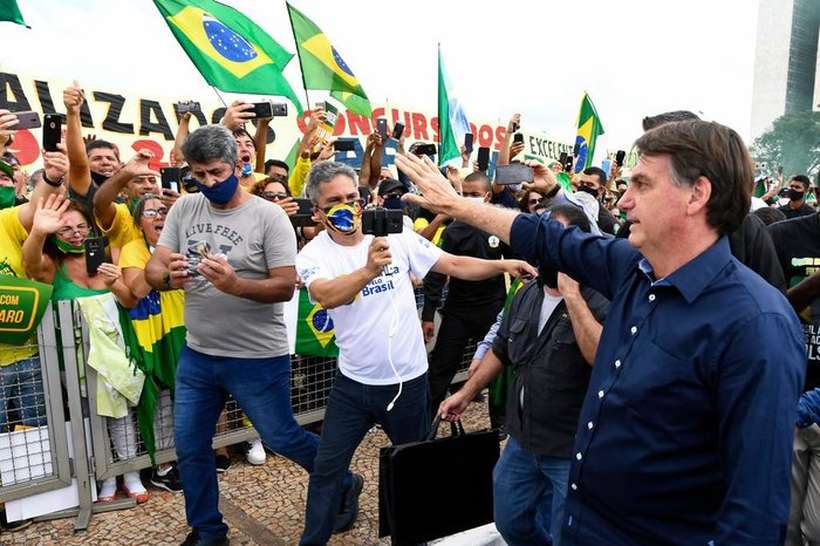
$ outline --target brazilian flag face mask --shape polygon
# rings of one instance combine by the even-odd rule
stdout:
[[[352,234],[360,227],[361,207],[357,201],[352,203],[342,203],[323,210],[327,218],[328,227],[336,231],[345,234]]]

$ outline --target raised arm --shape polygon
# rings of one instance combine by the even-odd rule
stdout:
[[[432,268],[431,271],[470,281],[484,280],[500,274],[507,273],[514,277],[526,276],[533,277],[537,276],[537,270],[527,263],[520,260],[488,260],[465,256],[458,256],[444,252]]]
[[[70,165],[69,170],[69,182],[74,193],[81,196],[87,195],[92,182],[89,163],[83,138],[80,111],[81,107],[85,100],[83,91],[75,80],[72,85],[63,91],[63,99],[67,114],[65,140]]]
[[[558,288],[565,301],[575,337],[583,357],[589,365],[593,366],[603,327],[593,314],[581,293],[579,284],[564,273],[558,273]]]
[[[62,216],[70,204],[70,201],[57,194],[51,194],[45,202],[41,197],[36,203],[33,225],[22,247],[23,261],[26,274],[31,278],[43,282],[52,283],[55,273],[55,265],[51,258],[43,253],[43,247],[47,237],[63,228],[64,224]]]
[[[140,150],[137,155],[133,158],[99,188],[94,196],[94,213],[101,228],[105,230],[110,229],[116,213],[114,201],[130,180],[138,176],[149,175],[159,177],[159,173],[152,170],[148,165],[153,156],[149,150]]]
[[[6,109],[0,109],[0,156],[4,153],[11,142],[14,131],[12,128],[18,124],[18,120],[17,116]]]
[[[179,124],[175,137],[174,145],[171,154],[171,160],[172,166],[179,166],[183,163],[184,155],[182,151],[182,147],[190,132],[190,120],[192,116],[191,112],[186,112],[180,117]]]
[[[365,178],[363,174],[361,177],[371,189],[376,189],[378,185],[381,172],[382,162],[382,157],[385,143],[378,133],[373,133],[373,146],[369,162],[369,177]]]
[[[27,231],[31,231],[36,209],[36,205],[42,198],[43,202],[51,195],[59,193],[63,187],[63,181],[69,167],[68,159],[65,153],[65,148],[63,144],[58,144],[58,152],[43,152],[43,161],[44,169],[34,175],[41,178],[36,182],[29,202],[20,206],[19,219],[22,225]]]
[[[497,162],[497,165],[505,165],[509,164],[510,158],[513,157],[510,153],[510,148],[512,141],[513,135],[516,131],[516,127],[520,126],[520,114],[516,113],[512,117],[507,126],[504,141],[500,150]]]
[[[255,172],[266,174],[265,169],[266,154],[268,127],[272,118],[258,118],[255,123],[256,130],[254,136],[254,144],[256,152],[256,159]]]
[[[367,137],[362,159],[360,172],[359,173],[359,186],[370,186],[371,170],[371,157],[375,143],[376,132],[374,132]]]

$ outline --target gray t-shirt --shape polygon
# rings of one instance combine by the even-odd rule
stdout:
[[[193,271],[201,258],[197,250],[206,242],[211,253],[224,255],[239,277],[251,279],[268,278],[268,269],[295,265],[296,250],[295,234],[287,215],[280,207],[255,196],[238,207],[225,210],[214,208],[202,194],[191,194],[180,198],[170,210],[158,244],[185,255]],[[282,303],[261,303],[221,292],[202,276],[194,272],[191,280],[185,287],[185,322],[187,329],[187,343],[192,349],[209,355],[242,358],[267,358],[284,355],[289,353]]]

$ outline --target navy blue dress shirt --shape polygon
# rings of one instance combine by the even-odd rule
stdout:
[[[626,240],[602,238],[536,215],[520,215],[511,228],[511,250],[528,261],[549,263],[612,300],[598,348],[591,379],[578,424],[569,481],[562,545],[783,545],[790,497],[790,470],[796,409],[804,377],[806,360],[802,330],[795,314],[783,295],[732,256],[726,236],[665,279],[656,280],[648,262]]]

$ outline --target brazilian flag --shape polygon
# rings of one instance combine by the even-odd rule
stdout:
[[[344,104],[350,111],[369,117],[372,113],[370,102],[356,77],[326,36],[312,21],[288,3],[288,10],[302,70],[304,89],[329,90],[332,96]]]
[[[301,116],[302,108],[291,87],[281,72],[293,56],[251,20],[237,10],[213,0],[154,0],[155,4],[178,41],[208,84],[226,92],[284,96],[294,104]]]
[[[335,332],[333,322],[327,311],[317,303],[311,303],[307,288],[301,288],[299,295],[299,302],[296,335],[295,353],[301,355],[318,356],[332,358],[337,357],[339,352],[335,342]]]
[[[576,141],[577,157],[574,171],[576,174],[581,172],[592,165],[597,137],[605,133],[602,126],[601,121],[589,95],[586,92],[583,97],[578,120]]]
[[[6,21],[18,24],[30,28],[25,22],[16,0],[0,0],[0,21]]]

